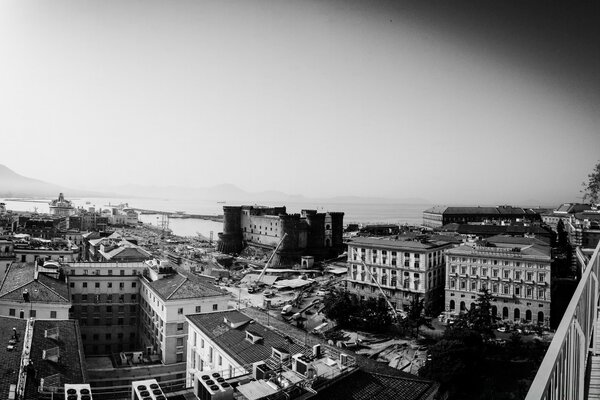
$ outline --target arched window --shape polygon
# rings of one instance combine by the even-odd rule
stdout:
[[[538,311],[538,324],[544,324],[545,322],[544,317],[544,313],[540,311],[539,313]]]
[[[331,247],[331,240],[328,238],[327,238],[325,243],[326,247]]]
[[[515,321],[519,321],[520,319],[520,310],[517,308],[515,308],[514,311],[514,319]]]
[[[331,228],[331,227],[328,223],[325,228],[326,230],[330,230]]]
[[[453,300],[451,300],[449,304],[450,310],[455,310],[455,301]]]
[[[466,306],[464,301],[461,301],[460,304],[460,309],[461,313],[462,311],[466,311]]]
[[[509,311],[507,307],[503,307],[502,314],[502,318],[504,319],[508,319],[509,313]]]
[[[531,310],[526,310],[526,312],[525,317],[526,321],[531,322],[532,318],[532,314]]]

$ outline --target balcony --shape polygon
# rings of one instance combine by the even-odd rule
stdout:
[[[556,400],[587,399],[600,398],[600,335],[595,335],[594,331],[598,324],[598,303],[600,292],[599,280],[600,266],[600,242],[596,248],[592,257],[587,265],[551,343],[533,381],[525,400]]]

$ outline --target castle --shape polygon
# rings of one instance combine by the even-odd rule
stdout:
[[[228,254],[239,253],[245,246],[254,246],[270,249],[276,247],[282,237],[286,235],[277,253],[280,263],[286,264],[298,262],[302,256],[313,256],[317,261],[335,257],[343,252],[343,212],[335,212],[319,213],[315,210],[302,210],[300,214],[287,214],[285,206],[279,207],[251,206],[223,206],[224,213],[223,232],[219,233],[219,241],[218,250]]]

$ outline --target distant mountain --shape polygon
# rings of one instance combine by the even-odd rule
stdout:
[[[214,186],[201,188],[173,186],[163,187],[155,186],[127,185],[114,187],[110,189],[127,197],[147,197],[171,199],[196,199],[218,201],[225,201],[231,204],[278,203],[336,203],[347,204],[352,203],[359,204],[363,203],[386,204],[430,204],[427,200],[419,198],[404,198],[400,199],[373,197],[347,196],[340,196],[324,198],[311,198],[296,194],[289,194],[279,191],[272,190],[257,192],[248,192],[232,184],[222,184]]]
[[[0,164],[0,197],[35,197],[56,198],[60,192],[66,193],[67,197],[80,196],[103,196],[97,192],[75,190],[54,184],[31,178],[20,175],[4,165]]]

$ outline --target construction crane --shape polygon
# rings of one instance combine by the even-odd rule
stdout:
[[[371,279],[377,286],[384,298],[392,312],[396,321],[400,321],[400,317],[399,319],[396,309],[393,306],[389,300],[387,296],[375,278],[372,274],[369,267],[368,268],[364,261],[361,261],[363,267],[368,273]]]
[[[253,281],[248,291],[251,293],[256,291],[261,283],[261,281],[266,271],[282,243],[287,235],[287,233],[284,233],[284,234],[279,242],[273,251],[271,255],[265,264],[265,265],[258,277],[255,281]]]

